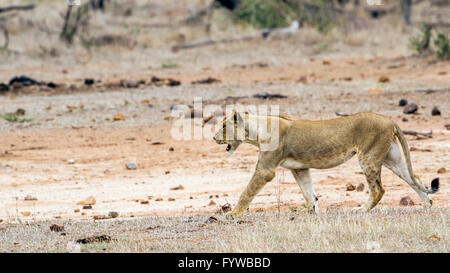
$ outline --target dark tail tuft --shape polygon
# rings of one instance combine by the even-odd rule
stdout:
[[[439,178],[436,178],[432,180],[431,183],[431,189],[433,193],[437,192],[439,189]]]

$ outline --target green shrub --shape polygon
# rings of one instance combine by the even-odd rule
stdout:
[[[6,113],[1,117],[9,122],[20,122],[18,123],[30,122],[34,120],[33,118],[20,118],[18,114],[16,113]]]
[[[434,44],[436,47],[436,51],[437,57],[441,60],[450,60],[450,44],[449,40],[445,35],[440,33],[437,38],[437,39],[434,40]]]
[[[422,54],[426,52],[430,49],[431,29],[432,29],[430,25],[426,24],[422,24],[421,29],[421,34],[419,34],[419,36],[411,38],[410,40],[410,44],[413,49],[420,54]]]
[[[292,8],[283,1],[279,0],[241,0],[238,5],[236,9],[235,14],[238,19],[246,22],[257,28],[263,29],[264,28],[272,28],[287,27],[291,19],[294,14]]]

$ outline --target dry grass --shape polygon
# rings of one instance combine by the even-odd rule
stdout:
[[[54,222],[43,222],[15,225],[5,224],[0,227],[0,251],[9,252],[215,252],[445,252],[449,252],[449,208],[440,208],[428,212],[410,209],[375,209],[372,213],[356,214],[341,210],[333,210],[314,215],[299,213],[265,214],[259,213],[247,215],[242,220],[228,220],[222,216],[217,216],[218,221],[209,222],[207,216],[154,217],[123,220],[119,219],[98,221],[77,221],[61,222],[65,227],[66,236],[50,231],[49,226]],[[83,245],[75,243],[76,239],[103,234],[111,236],[113,241],[106,243],[94,243]]]

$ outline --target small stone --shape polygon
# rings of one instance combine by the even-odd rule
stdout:
[[[104,215],[97,215],[93,216],[93,219],[96,220],[101,220],[108,219],[111,217]]]
[[[350,183],[349,182],[346,186],[346,191],[354,191],[356,189],[354,185]]]
[[[166,176],[168,174],[170,174],[170,171],[165,171]]]
[[[136,166],[135,163],[129,162],[127,163],[126,164],[126,168],[129,170],[134,170],[138,168]]]
[[[442,174],[446,173],[446,170],[443,166],[441,169],[440,167],[437,171],[437,173]]]
[[[154,200],[156,201],[163,201],[163,198],[159,197]]]
[[[76,213],[80,212],[80,209],[75,209],[74,212]]]
[[[184,187],[181,185],[179,185],[177,186],[169,189],[172,190],[184,190]]]
[[[119,215],[119,213],[114,211],[112,211],[108,213],[109,217],[113,218],[117,218]]]
[[[25,196],[24,200],[27,201],[37,201],[38,199],[37,198],[30,195],[26,195],[28,196]]]
[[[408,104],[407,100],[402,98],[401,100],[400,98],[398,105],[400,106],[404,106]]]
[[[168,200],[169,201],[175,201],[177,199],[169,197]]]
[[[174,151],[174,149],[175,148],[171,147],[170,146],[169,151],[173,152],[171,151]]]
[[[208,206],[212,206],[217,205],[215,204],[217,203],[212,200],[211,199],[208,205]]]
[[[360,192],[364,191],[364,187],[365,187],[364,183],[359,183],[356,188],[357,193],[358,192]]]
[[[140,204],[149,204],[149,201],[147,200],[142,200],[141,199]]]
[[[55,224],[51,224],[53,225],[50,225],[50,230],[54,232],[60,232],[64,231],[64,226]]]
[[[92,209],[92,206],[90,205],[86,205],[81,208],[83,209]]]
[[[24,211],[20,213],[24,216],[30,216],[31,214],[32,213],[28,211]]]
[[[408,122],[408,118],[404,117],[402,119],[403,122]]]
[[[86,85],[90,85],[94,84],[95,80],[94,82],[94,79],[88,78],[84,80],[84,84]]]
[[[371,88],[373,89],[369,89],[368,92],[370,94],[378,94],[383,92],[383,90],[379,88]]]
[[[432,241],[438,241],[442,239],[437,235],[432,235],[427,238]]]
[[[432,116],[442,115],[441,114],[441,113],[439,109],[437,109],[439,108],[435,106],[435,108],[434,106],[431,112]]]
[[[73,159],[68,159],[67,162],[69,164],[74,164],[75,162],[75,160]]]
[[[405,206],[411,206],[415,205],[415,204],[411,198],[410,196],[404,196],[406,197],[402,197],[399,203],[400,205]]]
[[[413,103],[406,105],[403,110],[403,113],[407,114],[411,114],[415,113],[418,109],[418,108],[417,104]]]
[[[118,121],[125,120],[125,116],[121,113],[118,113],[114,115],[113,119],[114,121]]]
[[[450,130],[450,124],[445,124],[444,127],[448,130]]]
[[[384,75],[380,77],[378,81],[378,82],[383,83],[385,83],[390,82],[390,78]]]

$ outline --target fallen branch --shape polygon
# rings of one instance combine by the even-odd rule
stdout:
[[[0,13],[5,12],[16,10],[30,10],[35,8],[35,5],[33,4],[29,5],[17,6],[12,6],[1,8],[0,6]]]
[[[189,43],[178,45],[172,47],[172,51],[175,52],[179,50],[205,46],[224,43],[230,43],[240,41],[247,41],[256,39],[260,37],[259,35],[257,36],[246,36],[238,38],[227,38],[218,40],[214,40],[210,38],[205,38],[199,39],[191,43]]]
[[[428,137],[431,137],[432,135],[432,131],[430,130],[431,131],[418,130],[420,131],[403,130],[403,134],[405,135],[409,135],[416,136],[420,135]]]

